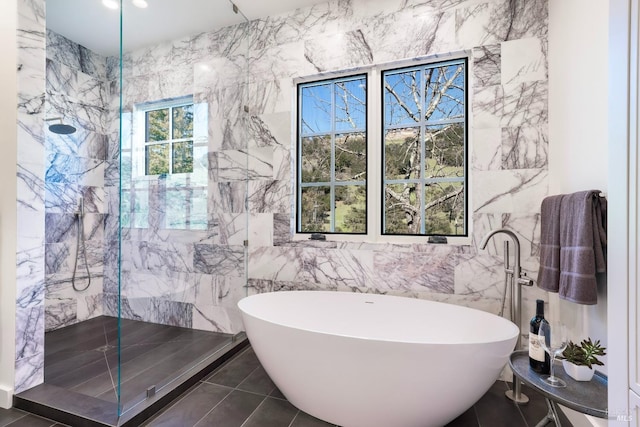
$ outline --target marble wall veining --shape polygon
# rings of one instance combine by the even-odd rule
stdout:
[[[476,245],[489,230],[502,227],[513,228],[522,243],[522,268],[535,279],[538,264],[539,204],[547,194],[548,97],[547,48],[548,9],[546,1],[501,0],[477,1],[401,1],[393,2],[353,0],[331,2],[252,22],[249,34],[249,85],[258,89],[250,89],[250,146],[271,147],[274,154],[274,177],[249,181],[249,206],[260,226],[249,223],[258,235],[249,237],[249,293],[285,289],[322,289],[385,293],[444,301],[499,312],[503,291],[502,238],[492,239],[486,251],[479,250]],[[469,167],[473,244],[466,246],[415,244],[381,244],[292,241],[291,156],[293,108],[291,100],[294,78],[420,57],[434,57],[465,52],[470,59],[470,163]],[[545,295],[534,288],[524,289],[524,307],[534,306],[533,300]]]
[[[129,52],[123,60],[123,116],[118,112],[117,58],[103,58],[44,29],[44,0],[32,0],[20,3],[19,200],[19,250],[17,392],[42,382],[44,331],[98,314],[117,314],[119,261],[121,266],[122,313],[124,317],[225,332],[241,331],[242,325],[235,303],[247,293],[292,289],[321,289],[395,294],[461,304],[497,313],[500,309],[503,285],[501,240],[495,238],[483,252],[476,245],[487,231],[504,226],[515,230],[522,244],[522,268],[535,279],[537,268],[540,202],[548,193],[548,141],[547,0],[338,0]],[[293,241],[292,133],[294,78],[421,57],[435,57],[451,53],[466,53],[470,59],[470,210],[474,243],[464,246],[447,245]],[[206,107],[194,139],[206,146],[206,154],[197,158],[206,171],[203,184],[184,200],[206,199],[205,228],[180,229],[163,226],[169,208],[162,190],[172,183],[133,177],[131,139],[135,125],[135,104],[192,95],[195,103]],[[88,259],[97,282],[90,293],[80,296],[68,290],[75,241],[74,210],[79,196],[85,197]],[[124,177],[125,196],[134,202],[126,214],[139,219],[122,229],[122,259],[118,259],[119,176]],[[79,130],[72,140],[45,132],[44,117],[55,113],[69,119]],[[524,290],[526,308],[544,294],[533,288]]]
[[[247,213],[247,176],[257,179],[273,175],[269,150],[248,150],[244,129],[247,116],[238,94],[244,91],[246,46],[239,44],[248,26],[240,25],[189,37],[126,53],[123,64],[123,116],[126,122],[122,137],[123,150],[110,149],[109,170],[121,174],[130,219],[123,223],[120,286],[124,317],[193,328],[233,333],[240,331],[241,320],[235,304],[245,293],[245,280]],[[188,179],[178,174],[167,177],[148,177],[137,173],[133,165],[141,154],[135,147],[137,120],[136,107],[142,103],[192,96],[194,103],[194,143],[201,147],[194,154],[194,171]],[[109,279],[105,289],[105,313],[115,313],[118,281]],[[117,227],[107,227],[108,246],[117,247]],[[107,185],[107,192],[113,200],[117,199],[119,182],[114,180]],[[108,211],[110,219],[118,216],[118,203],[111,203]],[[189,210],[175,210],[176,205],[190,206]],[[197,202],[205,210],[195,214]],[[122,171],[117,170],[121,154]],[[175,220],[172,226],[166,219],[170,217]]]
[[[110,103],[110,97],[106,58],[100,56],[80,45],[48,29],[46,36],[46,86],[45,105],[47,118],[61,118],[63,122],[76,127],[76,132],[69,135],[60,135],[45,130],[46,169],[45,177],[45,329],[52,330],[102,314],[102,306],[99,302],[103,292],[103,276],[105,252],[104,218],[106,211],[105,176],[108,136],[105,130],[106,117]],[[81,219],[78,214],[81,197],[83,202],[83,215]],[[79,233],[78,221],[82,221],[83,231]],[[84,289],[78,292],[72,288],[72,277],[77,289]]]
[[[162,185],[150,181],[142,182],[124,169],[125,183],[149,206],[145,224],[137,224],[123,233],[123,297],[130,299],[127,314],[134,319],[158,319],[163,316],[150,311],[160,303],[192,308],[192,314],[181,319],[173,312],[164,322],[234,332],[242,328],[233,298],[243,295],[242,284],[245,262],[244,239],[248,239],[248,292],[289,287],[298,282],[298,287],[388,293],[450,301],[498,312],[502,290],[500,240],[491,243],[488,251],[478,251],[475,245],[434,247],[426,244],[294,243],[291,238],[292,204],[292,94],[294,78],[417,57],[433,57],[466,51],[471,60],[471,157],[470,168],[473,241],[495,227],[513,227],[524,242],[523,267],[534,277],[536,271],[538,207],[547,190],[547,5],[545,1],[414,1],[394,4],[356,0],[331,2],[141,49],[125,55],[123,99],[129,121],[135,104],[192,95],[195,102],[208,106],[202,138],[207,144],[207,230],[170,230],[162,227],[167,207],[157,203]],[[117,172],[118,149],[108,148],[106,170]],[[115,248],[114,228],[107,228],[107,247]],[[108,179],[104,192],[117,199],[117,189]],[[115,298],[115,287],[105,285],[105,299]],[[127,165],[133,154],[128,152],[122,164]],[[217,295],[212,300],[201,295]]]
[[[130,269],[131,278],[147,275],[150,282],[174,274],[194,275],[174,293],[148,287],[147,298],[194,304],[193,326],[236,331],[242,328],[234,303],[242,295],[243,265],[247,261],[248,293],[282,289],[324,289],[387,293],[445,301],[499,312],[503,290],[501,239],[492,240],[487,251],[478,251],[476,242],[490,230],[500,227],[514,228],[523,245],[523,269],[534,278],[536,274],[540,200],[547,194],[548,95],[547,62],[547,2],[498,0],[379,2],[355,0],[330,2],[132,52],[124,62],[130,67],[125,99],[128,106],[147,100],[193,94],[196,101],[208,104],[208,230],[184,246],[174,247],[176,231],[136,229],[127,242],[138,254],[141,242],[154,242],[154,249]],[[436,246],[425,244],[378,244],[292,241],[292,96],[295,78],[420,57],[433,57],[466,51],[471,61],[470,173],[473,244],[469,246]],[[532,300],[544,295],[532,289],[525,291],[525,306],[533,306]],[[248,261],[241,244],[248,238]]]
[[[44,380],[43,362],[44,358],[44,288],[45,256],[44,247],[45,225],[45,164],[44,131],[45,105],[45,20],[43,0],[18,2],[18,97],[17,114],[18,118],[17,201],[17,271],[15,391],[20,392],[40,383]]]

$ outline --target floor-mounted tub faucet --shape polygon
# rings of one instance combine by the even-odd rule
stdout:
[[[519,332],[514,350],[521,350],[521,323],[522,325],[521,312],[522,305],[521,296],[521,285],[528,286],[532,286],[534,282],[521,271],[520,262],[520,243],[515,233],[507,229],[501,228],[490,232],[480,241],[480,249],[485,249],[490,238],[497,234],[502,233],[510,237],[513,243],[515,248],[513,269],[510,268],[508,241],[505,241],[504,252],[505,281],[511,276],[511,319],[518,327]],[[506,392],[507,397],[517,403],[523,404],[529,401],[528,397],[521,393],[521,383],[514,374],[513,379],[514,389]]]

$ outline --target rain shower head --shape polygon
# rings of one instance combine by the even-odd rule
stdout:
[[[62,124],[54,124],[49,126],[49,130],[54,133],[66,135],[75,133],[76,132],[76,128],[70,125],[64,124],[60,123]]]
[[[51,121],[56,120],[60,122],[50,125],[48,129],[52,132],[56,134],[67,135],[72,134],[76,132],[76,128],[71,125],[63,123],[61,118],[54,118],[50,119],[46,119],[46,121]]]

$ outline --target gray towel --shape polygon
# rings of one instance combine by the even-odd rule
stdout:
[[[563,196],[561,195],[546,197],[541,204],[541,227],[540,250],[540,266],[538,276],[538,286],[547,291],[556,293],[559,291],[560,275],[560,209]]]
[[[599,191],[592,190],[559,196],[553,196],[543,200],[541,211],[541,236],[539,286],[546,290],[559,293],[560,298],[577,303],[593,305],[597,303],[597,284],[596,273],[603,273],[606,268],[606,199],[599,196]]]

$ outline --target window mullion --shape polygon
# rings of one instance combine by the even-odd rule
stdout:
[[[168,137],[169,157],[169,174],[173,174],[173,142],[172,144],[173,138],[173,107],[169,107],[169,133]]]
[[[420,145],[420,171],[419,175],[421,183],[418,185],[418,189],[420,198],[420,234],[424,235],[426,228],[426,220],[425,216],[426,212],[426,185],[425,181],[426,177],[426,127],[425,123],[426,101],[426,92],[425,67],[421,67],[419,75],[420,101],[421,105],[420,112],[420,129],[419,133]]]
[[[296,102],[297,114],[297,137],[296,170],[296,185],[297,183],[296,200],[296,218],[295,231],[301,231],[302,227],[302,157],[303,153],[302,140],[303,136],[302,115],[302,89],[299,85],[297,88]]]
[[[331,141],[330,158],[331,156],[330,165],[330,231],[335,233],[335,185],[336,181],[335,172],[335,166],[336,158],[335,154],[336,118],[336,95],[335,97],[336,86],[335,82],[332,82],[331,87]]]
[[[376,215],[377,212],[382,212],[382,206],[383,200],[380,178],[382,174],[381,150],[382,144],[381,134],[384,134],[384,125],[379,107],[384,104],[380,102],[383,92],[380,77],[380,73],[374,68],[369,74],[371,81],[367,85],[367,163],[367,217],[368,223],[367,232],[368,236],[376,243],[381,233],[381,223],[380,219],[383,215]],[[377,129],[373,128],[374,123],[380,123]]]
[[[376,192],[376,199],[378,202],[375,206],[375,212],[379,212],[378,221],[374,224],[376,225],[375,236],[376,240],[382,235],[386,227],[385,202],[386,176],[385,141],[387,129],[384,112],[385,104],[385,94],[383,73],[379,72],[375,72],[376,81],[375,86],[379,91],[374,98],[380,103],[376,109],[379,115],[380,131],[377,128],[374,132],[379,133],[377,144],[375,161],[379,162],[375,168],[377,178],[375,181],[379,187]]]

